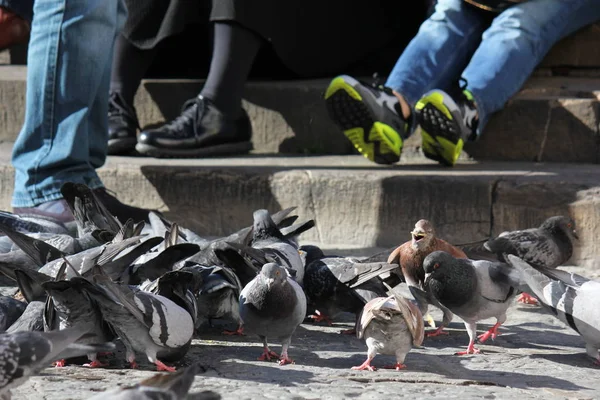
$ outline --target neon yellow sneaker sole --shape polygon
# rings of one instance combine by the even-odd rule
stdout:
[[[393,164],[399,161],[403,145],[402,136],[390,125],[378,120],[372,107],[382,107],[372,101],[369,93],[360,93],[362,84],[349,76],[339,76],[333,80],[328,87],[324,96],[329,114],[332,119],[342,130],[344,134],[361,154],[371,161],[380,164]]]
[[[424,96],[415,104],[415,111],[421,129],[422,141],[422,148],[426,157],[448,166],[454,166],[462,151],[464,145],[464,141],[460,135],[460,129],[451,109],[446,104],[454,104],[453,100],[449,98],[446,94],[440,91],[431,91]]]

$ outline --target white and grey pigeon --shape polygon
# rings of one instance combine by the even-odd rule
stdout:
[[[80,356],[90,352],[101,351],[113,351],[116,347],[111,343],[92,345],[73,344],[79,338],[86,334],[86,330],[79,327],[61,331],[43,332],[21,332],[0,334],[0,399],[10,399],[10,389],[18,386],[25,382],[29,376],[35,374],[42,369],[49,366],[52,361],[63,358],[68,358]]]
[[[286,269],[274,263],[267,263],[262,268],[260,273],[244,287],[240,294],[239,303],[239,314],[242,320],[245,331],[256,334],[263,342],[264,350],[258,360],[270,360],[274,358],[279,358],[279,365],[285,365],[294,361],[288,357],[288,349],[290,345],[292,335],[305,318],[307,305],[305,295],[302,289],[296,281],[288,276]],[[282,349],[280,357],[268,348],[268,338],[278,338],[282,344]]]
[[[501,263],[482,260],[459,259],[443,251],[436,251],[429,254],[422,263],[426,275],[424,288],[445,307],[463,320],[470,339],[467,350],[455,354],[459,355],[479,353],[479,350],[474,347],[476,337],[482,343],[491,337],[493,340],[498,334],[498,328],[506,319],[506,313],[518,291],[497,273],[502,266],[511,267]],[[477,322],[494,317],[497,323],[485,333],[477,337],[476,332]]]
[[[190,313],[166,297],[143,291],[136,287],[114,283],[105,275],[95,274],[93,283],[84,278],[77,277],[70,279],[82,291],[88,294],[98,305],[104,320],[111,326],[126,347],[126,358],[132,368],[138,367],[135,361],[136,351],[145,354],[149,361],[155,364],[158,370],[172,371],[176,368],[165,365],[162,360],[169,362],[181,360],[189,349],[194,331],[194,323]]]
[[[422,315],[418,307],[409,300],[392,291],[392,295],[388,297],[380,297],[370,300],[364,307],[356,323],[356,334],[359,339],[365,339],[368,349],[367,358],[362,365],[351,368],[355,370],[369,370],[373,372],[376,368],[371,365],[371,361],[378,354],[394,355],[396,359],[396,364],[386,368],[399,370],[405,368],[404,361],[407,354],[413,346],[420,347],[424,338],[424,324]]]
[[[600,366],[600,282],[595,281],[573,273],[558,269],[534,268],[523,260],[512,255],[507,255],[508,262],[516,269],[531,291],[541,303],[550,313],[576,331],[585,341],[587,354],[594,359],[596,364]]]
[[[181,400],[185,399],[197,373],[203,371],[197,363],[173,373],[167,374],[156,374],[134,385],[107,391],[91,397],[89,400]],[[210,398],[200,396],[201,399]],[[217,395],[217,397],[212,397],[217,399],[221,397]],[[198,398],[194,393],[194,399]]]

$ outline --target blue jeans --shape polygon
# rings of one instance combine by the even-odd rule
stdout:
[[[4,7],[8,9],[22,18],[28,21],[31,21],[33,16],[33,0],[0,0],[0,7]]]
[[[598,0],[532,0],[513,6],[496,16],[487,17],[486,13],[467,5],[463,0],[439,0],[432,15],[422,24],[417,34],[403,52],[389,76],[386,85],[403,95],[411,105],[415,104],[424,93],[432,89],[446,90],[457,85],[460,76],[468,82],[467,88],[473,95],[477,106],[479,118],[478,134],[480,134],[492,114],[501,109],[510,98],[517,93],[538,64],[557,41],[583,27],[600,20],[600,5]]]
[[[108,112],[108,98],[114,40],[126,17],[126,11],[123,0],[35,0],[28,59],[25,122],[13,148],[12,163],[15,169],[15,183],[12,203],[13,207],[30,207],[61,198],[60,187],[67,181],[86,184],[92,189],[104,186],[94,170],[104,164],[107,152]]]

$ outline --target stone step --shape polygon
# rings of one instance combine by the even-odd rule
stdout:
[[[571,263],[600,268],[600,166],[589,164],[572,164],[517,162],[461,162],[453,168],[443,168],[431,162],[405,162],[393,167],[376,166],[359,156],[250,156],[222,159],[190,160],[161,160],[131,157],[110,157],[99,173],[108,188],[114,191],[121,200],[133,205],[161,210],[170,219],[203,235],[213,236],[227,234],[251,223],[253,209],[264,208],[274,211],[295,205],[301,220],[315,218],[316,227],[302,235],[301,241],[329,248],[387,248],[404,242],[417,219],[428,218],[436,224],[439,235],[455,243],[471,242],[508,230],[538,226],[548,215],[569,214],[576,220],[580,237]],[[11,143],[1,143],[0,148],[0,209],[9,210],[13,184],[13,170],[9,162]]]
[[[480,142],[467,144],[463,158],[470,156],[478,160],[545,161],[600,163],[600,135],[598,131],[600,112],[598,97],[600,93],[600,78],[546,77],[537,76],[530,79],[519,93],[509,102],[504,110],[492,118]],[[252,120],[254,152],[260,154],[328,154],[335,155],[354,154],[353,148],[328,117],[322,99],[328,80],[277,82],[248,82],[244,104]],[[135,103],[142,127],[154,126],[177,116],[183,103],[197,94],[202,86],[202,80],[146,80],[137,94]],[[0,66],[0,141],[14,141],[22,124],[24,111],[26,66]],[[417,131],[406,143],[403,154],[404,158],[422,157],[420,150],[420,137]]]

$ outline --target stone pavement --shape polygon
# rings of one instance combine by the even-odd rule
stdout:
[[[230,337],[221,334],[222,327],[233,328],[227,321],[216,321],[214,327],[204,327],[180,366],[198,362],[205,370],[196,377],[191,393],[211,391],[227,400],[260,399],[386,399],[409,397],[423,399],[475,398],[480,399],[600,399],[600,370],[585,353],[583,342],[576,333],[537,307],[515,303],[509,310],[508,319],[495,342],[479,346],[483,354],[455,357],[455,352],[467,347],[468,337],[461,321],[456,316],[449,328],[450,335],[424,339],[423,349],[413,349],[406,358],[407,370],[351,371],[351,367],[362,363],[366,356],[366,345],[354,336],[340,335],[338,331],[352,327],[352,316],[345,315],[331,327],[308,322],[300,326],[293,337],[289,355],[297,362],[293,365],[279,366],[275,363],[256,361],[263,348],[254,336]],[[140,356],[140,370],[129,370],[124,361],[123,353],[119,352],[106,369],[91,369],[79,366],[69,366],[59,369],[51,367],[13,391],[13,399],[54,400],[85,399],[101,391],[136,382],[155,374],[154,368]],[[378,355],[373,364],[379,367],[394,362],[393,357]],[[598,279],[600,272],[576,267],[566,268]],[[488,320],[479,325],[479,330],[488,329],[494,321]],[[431,308],[431,315],[439,322],[442,313]],[[279,351],[279,343],[274,343],[273,350]]]

